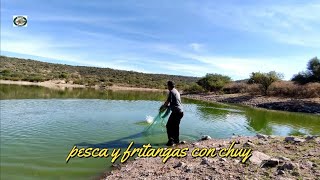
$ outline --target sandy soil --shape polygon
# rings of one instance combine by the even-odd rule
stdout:
[[[247,94],[225,94],[221,95],[209,94],[191,94],[187,95],[183,95],[183,97],[200,100],[207,101],[216,102],[229,103],[233,103],[247,105],[252,107],[256,107],[270,109],[286,111],[311,113],[320,114],[320,98],[311,98],[305,99],[287,98],[273,97],[263,96],[254,96]]]
[[[237,136],[230,139],[212,139],[178,145],[173,148],[182,148],[187,147],[191,150],[196,147],[201,148],[215,148],[220,149],[225,147],[228,148],[232,142],[236,142],[235,148],[240,148],[244,147],[252,149],[252,155],[246,163],[241,163],[239,158],[200,157],[194,158],[188,153],[187,157],[179,158],[170,158],[167,163],[162,163],[162,158],[158,157],[154,158],[138,158],[125,164],[117,165],[112,165],[115,167],[113,171],[105,174],[101,179],[166,179],[280,179],[320,179],[320,138],[316,136],[300,137],[281,137],[261,135],[253,137],[243,137]]]
[[[63,80],[53,80],[41,82],[37,82],[19,81],[1,80],[0,79],[0,84],[6,84],[25,85],[32,85],[41,86],[49,88],[57,89],[74,88],[87,88],[88,86],[77,84],[67,83]],[[105,87],[93,86],[89,88],[93,88],[98,89],[117,90],[123,90],[142,91],[166,91],[164,90],[159,89],[143,88],[131,87],[117,86],[113,85],[115,86],[109,86]]]

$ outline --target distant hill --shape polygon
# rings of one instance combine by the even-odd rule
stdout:
[[[113,85],[135,87],[140,87],[164,89],[167,81],[170,80],[174,80],[179,88],[184,89],[195,83],[200,78],[194,77],[159,74],[150,74],[131,71],[119,70],[108,68],[104,68],[80,66],[75,66],[51,63],[44,62],[33,60],[1,56],[0,67],[0,79],[6,80],[39,82],[43,81],[60,79],[70,83],[86,85],[90,86],[94,85],[105,86],[109,86]]]

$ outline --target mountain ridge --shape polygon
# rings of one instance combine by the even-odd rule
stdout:
[[[99,67],[76,65],[72,65],[55,63],[45,62],[36,60],[19,58],[5,56],[1,56],[0,69],[0,79],[6,80],[21,81],[39,82],[58,79],[77,84],[92,86],[92,85],[109,86],[116,85],[134,87],[157,88],[161,89],[165,88],[166,81],[171,80],[175,81],[178,88],[185,88],[195,83],[200,79],[199,77],[185,76],[179,75],[157,74],[115,69]]]

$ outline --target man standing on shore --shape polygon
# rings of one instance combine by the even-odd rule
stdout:
[[[172,146],[179,143],[179,128],[180,122],[184,114],[183,115],[183,111],[181,101],[180,94],[176,88],[175,89],[175,85],[173,81],[168,81],[167,83],[167,87],[169,91],[168,97],[166,101],[162,106],[162,107],[166,107],[169,105],[172,112],[170,116],[166,125],[168,138],[167,146]]]

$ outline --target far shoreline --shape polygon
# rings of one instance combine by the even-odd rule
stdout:
[[[67,83],[63,80],[52,80],[41,82],[18,81],[7,80],[0,80],[0,84],[10,85],[14,85],[33,86],[38,86],[50,88],[55,89],[62,89],[62,90],[66,88],[88,88],[99,89],[121,91],[146,91],[163,92],[167,90],[148,88],[133,87],[123,86],[116,86],[118,85],[99,87],[101,86],[94,85],[96,86],[88,86],[84,85]]]
[[[255,95],[245,94],[246,93],[238,94],[224,94],[220,95],[203,93],[193,94],[187,94],[181,93],[181,97],[184,98],[197,100],[207,102],[241,105],[256,108],[260,108],[270,110],[275,110],[288,112],[307,113],[311,114],[320,115],[320,98],[288,98],[268,96]],[[12,85],[33,86],[39,86],[54,89],[63,90],[67,88],[90,88],[99,90],[126,91],[158,92],[167,92],[167,90],[163,89],[144,88],[138,87],[132,87],[115,85],[111,86],[89,86],[71,83],[67,83],[63,80],[52,80],[41,82],[18,81],[6,80],[0,80],[0,84]]]
[[[219,103],[240,105],[271,110],[285,111],[287,112],[308,113],[318,115],[320,115],[320,98],[300,98],[302,99],[294,98],[275,97],[271,96],[261,96],[246,94],[225,94],[221,95],[209,94],[201,93],[203,94],[186,94],[181,96],[188,99],[198,100],[202,101],[207,102]]]

